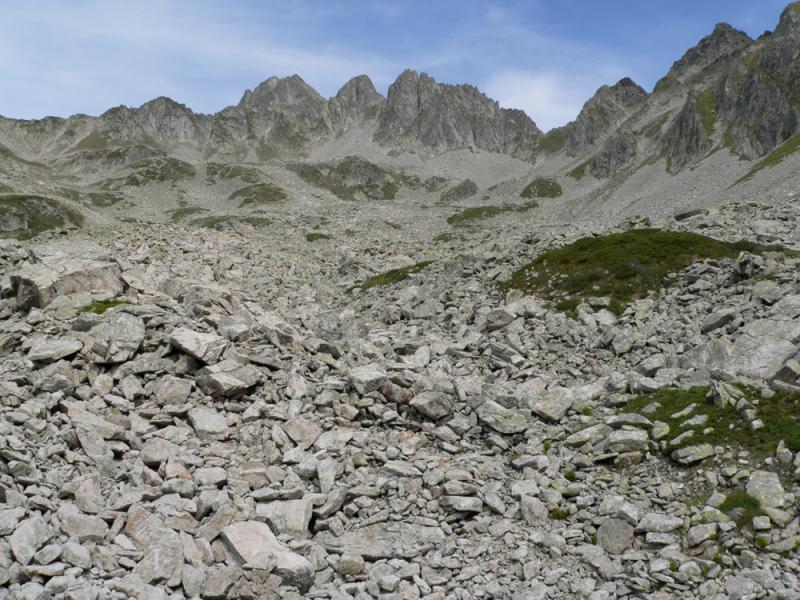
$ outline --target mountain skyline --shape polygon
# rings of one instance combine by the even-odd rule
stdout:
[[[242,91],[273,75],[281,77],[297,73],[324,97],[332,97],[351,76],[366,73],[383,96],[398,73],[407,68],[427,72],[440,82],[474,84],[504,107],[522,109],[545,131],[574,119],[584,102],[601,86],[629,76],[648,91],[683,51],[723,20],[755,37],[772,26],[783,2],[743,3],[700,3],[689,18],[680,7],[623,7],[621,2],[604,3],[602,11],[585,2],[570,3],[569,7],[545,7],[540,3],[467,3],[456,8],[450,3],[374,3],[357,12],[349,2],[323,8],[313,2],[293,3],[291,11],[277,12],[274,6],[239,2],[223,14],[208,3],[194,3],[190,12],[173,3],[147,2],[146,18],[132,14],[120,3],[104,4],[102,9],[86,0],[66,14],[63,7],[51,3],[35,16],[11,6],[1,29],[0,48],[9,59],[0,68],[5,83],[0,93],[0,114],[12,118],[39,118],[47,115],[98,114],[115,105],[137,106],[164,94],[200,113],[213,113],[237,102]]]

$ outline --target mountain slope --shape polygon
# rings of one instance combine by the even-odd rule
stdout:
[[[350,80],[332,99],[325,99],[300,77],[271,78],[244,93],[239,103],[209,116],[167,98],[157,98],[137,108],[115,107],[98,116],[49,117],[38,121],[0,118],[0,189],[56,198],[85,213],[89,222],[145,218],[158,220],[189,211],[231,210],[230,196],[249,184],[281,188],[291,207],[298,198],[342,199],[337,180],[356,181],[370,189],[392,182],[384,194],[351,190],[346,196],[425,203],[438,200],[443,190],[471,180],[479,190],[460,203],[506,204],[538,177],[557,182],[564,193],[555,201],[540,201],[534,214],[568,219],[675,211],[724,200],[729,186],[744,198],[765,199],[791,193],[800,123],[800,2],[785,8],[775,30],[755,40],[723,23],[677,60],[650,93],[628,78],[597,90],[573,122],[544,134],[524,112],[504,108],[472,86],[440,84],[428,75],[410,70],[401,73],[384,98],[365,75]],[[113,193],[115,201],[89,202],[81,199]],[[355,176],[345,171],[358,163],[361,173]]]

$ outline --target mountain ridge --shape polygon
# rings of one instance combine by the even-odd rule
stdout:
[[[0,119],[0,184],[6,189],[56,197],[93,219],[138,218],[135,208],[152,203],[176,207],[190,196],[202,196],[210,209],[217,190],[204,188],[202,175],[211,163],[257,170],[249,179],[280,186],[290,198],[308,193],[353,196],[338,186],[336,170],[345,158],[357,157],[342,169],[371,163],[364,173],[342,175],[342,180],[372,186],[365,197],[376,198],[375,190],[389,184],[386,199],[439,193],[409,182],[442,180],[454,188],[469,179],[479,188],[470,198],[505,203],[509,194],[518,195],[537,177],[555,181],[563,191],[558,205],[541,203],[541,211],[591,217],[599,211],[622,214],[633,209],[627,197],[636,195],[638,209],[646,213],[667,209],[653,204],[667,193],[675,198],[668,204],[678,211],[696,204],[699,192],[711,202],[723,199],[722,173],[733,182],[753,182],[750,196],[761,190],[769,196],[788,185],[786,176],[766,167],[794,159],[793,144],[800,131],[800,3],[794,2],[783,11],[775,31],[755,39],[722,23],[679,58],[649,92],[629,78],[599,88],[572,122],[544,133],[524,111],[503,107],[474,86],[439,83],[427,74],[407,69],[381,95],[367,75],[352,77],[332,98],[324,98],[299,75],[271,77],[243,93],[238,103],[206,115],[167,97],[157,97],[137,107],[115,106],[98,116],[78,115],[30,120]],[[128,212],[117,214],[124,202],[104,213],[104,207],[75,206],[74,197],[105,192],[109,187],[130,205]],[[699,180],[700,171],[713,175]]]

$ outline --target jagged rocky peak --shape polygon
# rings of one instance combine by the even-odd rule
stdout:
[[[612,131],[618,127],[642,106],[649,96],[645,90],[631,79],[626,77],[612,86],[602,86],[590,100],[585,103],[577,119],[569,127],[570,132],[567,141],[567,153],[571,156],[577,156],[603,139]]]
[[[800,35],[800,2],[793,2],[785,8],[781,16],[778,26],[776,27],[775,34],[780,36],[791,35],[797,36]]]
[[[697,45],[686,52],[683,57],[674,63],[668,74],[656,84],[654,91],[658,92],[666,90],[676,85],[684,83],[693,76],[698,74],[723,59],[737,55],[753,43],[752,39],[745,33],[732,27],[725,23],[719,23],[711,34],[703,38]]]
[[[341,88],[335,97],[330,100],[329,105],[332,121],[341,127],[359,121],[375,119],[386,102],[385,98],[377,92],[370,78],[364,74],[351,79]]]
[[[389,88],[386,105],[380,117],[376,139],[383,143],[393,143],[399,140],[409,146],[421,146],[429,149],[442,150],[468,147],[529,157],[541,132],[532,120],[521,111],[501,108],[497,102],[489,98],[473,86],[441,84],[425,73],[419,74],[412,70],[405,70]]]
[[[239,107],[250,110],[256,110],[267,107],[282,106],[301,106],[323,110],[327,102],[318,92],[304,81],[300,76],[295,74],[284,78],[271,77],[252,90],[247,90],[239,103]]]

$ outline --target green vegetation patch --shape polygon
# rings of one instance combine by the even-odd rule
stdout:
[[[541,177],[537,177],[522,190],[520,197],[528,199],[535,198],[556,198],[562,196],[562,189],[559,183],[555,180]]]
[[[712,134],[718,118],[718,110],[715,90],[712,88],[707,88],[700,93],[697,97],[696,105],[701,122],[705,131],[708,136]]]
[[[207,209],[200,207],[182,207],[169,211],[170,219],[173,223],[179,222],[191,216],[202,213],[207,212]]]
[[[95,302],[82,308],[79,312],[84,313],[103,314],[111,308],[124,304],[124,301],[111,299],[109,300]]]
[[[740,527],[752,525],[753,518],[764,514],[760,504],[759,500],[750,496],[744,490],[735,490],[727,494],[725,501],[720,505],[719,510],[732,518]]]
[[[117,194],[109,192],[91,192],[86,195],[89,202],[93,207],[102,208],[107,208],[118,204],[123,201],[123,197]]]
[[[736,185],[750,180],[760,171],[766,168],[774,167],[785,159],[792,155],[800,149],[800,133],[798,133],[788,139],[782,144],[769,153],[752,167],[749,172],[734,183]]]
[[[471,197],[477,194],[479,190],[477,186],[473,181],[466,179],[457,185],[442,193],[440,197],[441,202],[446,203],[457,202]]]
[[[0,194],[14,193],[14,189],[7,185],[0,183]]]
[[[261,180],[260,174],[257,170],[237,165],[232,165],[209,162],[206,166],[206,181],[208,185],[213,185],[222,180],[228,180],[239,179],[245,183],[256,184]]]
[[[427,179],[422,183],[426,191],[430,193],[434,193],[443,189],[446,185],[448,181],[446,178],[439,176],[432,176]]]
[[[308,233],[305,237],[308,242],[314,242],[322,240],[328,240],[332,239],[332,236],[322,233],[312,232],[313,233]]]
[[[699,234],[653,229],[640,229],[603,236],[580,239],[564,247],[546,252],[527,265],[516,271],[510,280],[502,285],[503,290],[517,289],[527,293],[538,293],[555,302],[560,310],[571,311],[590,296],[607,296],[611,298],[610,310],[621,315],[628,303],[663,287],[669,274],[684,269],[696,260],[734,258],[742,251],[760,252],[771,248],[747,242],[727,243]]]
[[[361,289],[366,290],[377,287],[382,287],[394,284],[407,279],[410,275],[415,274],[420,272],[430,265],[434,261],[423,261],[412,265],[405,267],[390,270],[386,272],[370,277],[361,285]]]
[[[188,163],[171,157],[152,157],[132,164],[129,168],[133,170],[127,177],[105,181],[105,188],[121,185],[125,186],[138,187],[153,183],[176,183],[183,180],[192,178],[196,176],[196,169]]]
[[[541,137],[537,145],[537,150],[549,154],[553,154],[563,149],[566,144],[568,135],[568,129],[565,127],[561,127],[553,129]]]
[[[422,184],[418,178],[394,171],[377,165],[358,157],[348,157],[337,163],[296,163],[288,166],[295,174],[308,183],[330,191],[341,199],[350,201],[362,198],[370,200],[394,200],[402,187],[419,188]]]
[[[281,188],[275,185],[267,183],[260,183],[239,189],[231,194],[229,199],[233,201],[239,201],[239,207],[242,208],[251,205],[263,205],[286,200],[288,196]]]
[[[568,172],[566,175],[576,180],[582,180],[586,175],[586,171],[589,163],[588,161],[579,165]]]
[[[448,224],[454,227],[465,227],[473,224],[473,222],[491,218],[505,213],[514,212],[521,213],[538,207],[537,202],[529,202],[519,205],[507,205],[485,206],[473,207],[465,209],[453,215],[447,219]]]
[[[671,440],[691,430],[692,434],[674,445],[666,444],[665,453],[669,454],[677,448],[704,443],[716,446],[728,446],[737,450],[744,449],[761,458],[773,455],[781,439],[792,452],[800,451],[800,395],[777,391],[772,398],[763,398],[754,390],[740,388],[747,398],[756,408],[756,416],[765,426],[753,432],[746,421],[733,406],[719,407],[708,400],[708,387],[697,387],[688,390],[676,389],[664,389],[651,394],[638,396],[630,400],[621,412],[642,414],[652,421],[661,421],[669,425],[670,431],[666,439]],[[689,420],[705,415],[704,422]],[[681,413],[690,407],[692,411]]]
[[[217,215],[219,216],[211,216],[194,219],[189,223],[195,226],[214,229],[220,228],[227,224],[232,224],[237,222],[251,225],[256,228],[266,227],[271,224],[271,220],[263,217],[245,216]]]
[[[24,239],[30,238],[44,231],[69,226],[81,226],[84,219],[83,215],[57,200],[45,197],[32,195],[12,194],[0,196],[0,234],[7,236]]]

